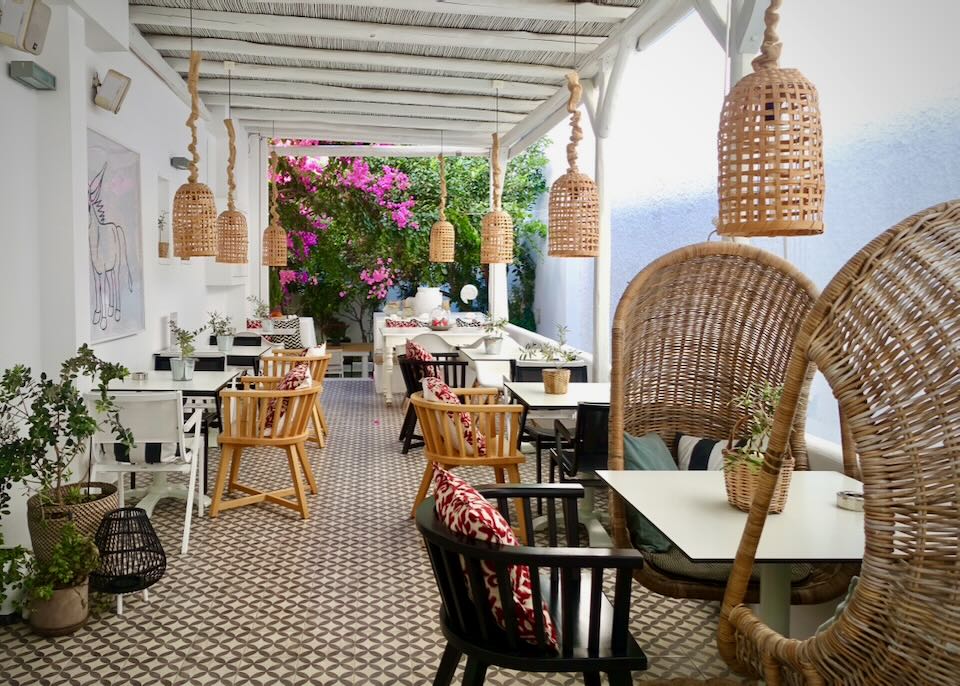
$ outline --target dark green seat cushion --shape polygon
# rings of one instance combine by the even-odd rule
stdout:
[[[624,453],[625,469],[632,470],[676,471],[678,469],[666,445],[657,433],[650,433],[640,438],[624,432]],[[652,552],[665,552],[671,548],[672,543],[640,513],[628,503],[625,503],[627,526],[631,541],[636,548]]]

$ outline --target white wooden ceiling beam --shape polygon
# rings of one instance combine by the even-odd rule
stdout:
[[[273,0],[274,5],[306,4],[311,5],[338,5],[362,7],[378,6],[400,10],[447,14],[491,17],[502,17],[556,21],[573,21],[572,4],[567,0],[465,0]],[[586,2],[579,2],[577,9],[577,20],[583,22],[617,22],[628,18],[635,8]]]
[[[231,70],[233,78],[247,78],[267,80],[281,80],[376,88],[397,87],[430,91],[444,91],[496,95],[496,90],[492,80],[460,77],[451,77],[385,72],[332,70],[307,67],[289,67],[253,64],[235,63]],[[557,87],[544,85],[507,81],[500,81],[500,95],[506,97],[545,98],[553,94]],[[227,76],[227,70],[222,62],[201,60],[200,76]],[[189,72],[189,60],[182,58],[171,58],[166,60],[174,70],[184,74]]]
[[[439,145],[409,145],[393,146],[371,145],[327,145],[305,146],[269,146],[269,150],[276,150],[279,155],[288,156],[337,157],[437,157],[441,152],[447,157],[486,157],[489,152],[488,148],[445,144],[442,149]]]
[[[330,124],[357,127],[364,127],[368,126],[407,129],[423,129],[435,133],[438,138],[441,131],[483,132],[489,134],[496,130],[496,124],[492,122],[463,121],[416,117],[397,117],[362,114],[343,114],[297,111],[293,109],[281,110],[240,108],[234,107],[232,111],[233,116],[242,119],[271,120],[290,122],[314,123],[320,125]]]
[[[769,3],[765,0],[741,0],[733,6],[738,10],[732,22],[730,41],[730,48],[731,54],[736,53],[752,55],[758,52],[761,46],[765,28],[764,15]]]
[[[635,45],[635,50],[639,52],[645,50],[655,43],[669,30],[693,10],[693,0],[672,0],[666,3],[661,1],[660,10],[655,20],[638,35]]]
[[[137,28],[131,24],[129,28],[129,49],[152,71],[190,108],[192,99],[185,81],[146,40]],[[200,108],[200,117],[208,122],[211,117],[209,112],[201,101]]]
[[[716,7],[711,0],[694,0],[694,6],[707,28],[723,50],[726,48],[727,36],[727,30],[726,19],[722,17]]]
[[[464,48],[525,51],[544,51],[570,53],[574,51],[573,36],[515,31],[498,31],[474,29],[443,28],[409,25],[399,25],[249,13],[194,10],[192,23],[195,29],[239,33],[305,36],[382,43],[396,43],[410,45],[446,46]],[[133,24],[184,28],[190,28],[190,11],[185,9],[133,5],[130,9],[130,20]],[[602,37],[580,36],[577,40],[579,49],[586,51],[604,42]]]
[[[313,138],[325,140],[355,143],[404,144],[440,144],[440,133],[421,129],[411,129],[333,125],[328,125],[318,122],[286,122],[266,120],[240,119],[248,131],[268,136],[274,136],[285,138]],[[450,146],[465,145],[475,147],[489,147],[489,137],[485,134],[466,134],[462,132],[452,132],[443,134],[444,144]]]
[[[199,92],[226,94],[231,89],[233,94],[259,95],[282,97],[322,98],[360,102],[371,102],[479,109],[494,111],[498,100],[493,96],[427,93],[412,91],[347,88],[298,82],[266,81],[235,79],[230,82],[226,78],[214,79],[200,78],[199,83]],[[499,108],[501,112],[514,112],[525,114],[535,109],[541,103],[536,100],[509,98],[499,98]]]
[[[400,54],[396,53],[333,50],[262,43],[230,39],[210,38],[194,38],[194,48],[203,53],[217,53],[253,57],[307,60],[319,63],[346,63],[373,67],[421,69],[471,74],[488,78],[493,74],[508,77],[555,80],[558,84],[562,81],[567,70],[563,68],[547,65]],[[190,38],[185,36],[149,35],[146,40],[158,51],[190,51]]]
[[[489,110],[416,105],[393,104],[370,102],[362,102],[321,99],[295,99],[280,97],[268,97],[239,95],[207,94],[202,98],[207,105],[227,106],[229,102],[235,107],[277,110],[294,110],[308,112],[354,113],[387,116],[393,115],[403,117],[426,117],[470,121],[495,122],[497,118],[495,111]],[[501,124],[509,125],[522,119],[522,115],[515,113],[500,112],[499,117]]]

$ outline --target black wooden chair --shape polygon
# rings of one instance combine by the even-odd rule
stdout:
[[[460,359],[458,352],[431,353],[436,359],[431,361],[409,360],[405,354],[398,355],[398,360],[406,390],[408,400],[412,394],[422,390],[422,379],[427,376],[435,376],[452,388],[465,388],[468,363]],[[402,454],[407,454],[411,448],[418,448],[424,445],[422,436],[415,433],[417,422],[416,412],[412,404],[408,404],[399,439],[403,443]]]
[[[416,525],[423,536],[441,597],[440,624],[447,643],[433,686],[449,686],[462,654],[468,656],[463,681],[464,686],[482,686],[488,666],[531,672],[583,672],[586,686],[600,686],[600,673],[607,673],[611,686],[628,686],[633,683],[631,672],[647,669],[647,657],[628,630],[633,571],[643,565],[642,555],[633,549],[578,548],[577,499],[583,495],[583,488],[576,484],[479,486],[478,490],[486,497],[497,502],[500,512],[510,521],[508,502],[522,498],[528,541],[534,542],[532,499],[545,498],[549,525],[546,532],[547,546],[507,547],[469,540],[451,532],[437,517],[432,496],[423,502],[417,510]],[[536,620],[537,646],[518,638],[509,571],[511,565],[528,565],[533,580],[533,606],[537,608],[545,601],[561,637],[559,654],[547,646],[542,620]],[[483,586],[482,562],[491,565],[500,580],[500,595],[507,627],[501,630],[488,607],[485,593],[471,593],[466,577],[475,589]],[[613,603],[603,592],[604,570],[613,570]],[[558,506],[563,509],[565,547],[559,547]]]

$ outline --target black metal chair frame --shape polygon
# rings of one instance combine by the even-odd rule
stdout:
[[[586,686],[600,686],[600,673],[607,673],[611,686],[629,686],[632,682],[631,672],[647,669],[647,657],[629,631],[629,614],[634,570],[643,566],[642,554],[632,549],[580,548],[576,501],[585,493],[579,484],[479,486],[481,494],[497,503],[499,511],[510,522],[509,502],[520,498],[526,516],[527,540],[534,541],[532,500],[545,498],[548,520],[547,547],[523,546],[513,547],[468,540],[451,532],[437,517],[432,496],[423,502],[417,511],[416,524],[423,537],[441,597],[440,624],[447,643],[433,686],[450,686],[461,656],[467,655],[463,686],[483,685],[489,665],[530,672],[583,672]],[[557,653],[547,646],[541,613],[535,613],[536,646],[519,639],[508,569],[511,565],[528,565],[533,580],[533,606],[538,609],[545,600],[560,634],[561,650]],[[468,586],[483,588],[482,562],[491,565],[497,575],[506,628],[500,629],[490,611],[484,593],[471,594]],[[604,570],[615,570],[613,603],[603,592]],[[565,547],[559,547],[558,506],[563,510]]]
[[[560,482],[565,483],[579,483],[587,487],[600,487],[605,483],[598,478],[585,478],[578,476],[581,472],[582,462],[587,461],[594,463],[589,466],[588,471],[606,467],[608,455],[609,431],[609,403],[580,403],[578,407],[576,425],[573,435],[563,423],[557,420],[554,425],[555,446],[550,451],[551,462],[550,471],[552,482],[555,467],[559,468]]]
[[[431,354],[437,359],[430,361],[425,361],[408,359],[406,355],[398,355],[398,361],[406,388],[407,399],[414,393],[422,390],[422,379],[429,375],[427,370],[432,369],[435,375],[452,388],[466,388],[466,374],[468,363],[459,358],[459,352],[440,352]],[[422,436],[415,433],[417,422],[416,412],[412,404],[408,404],[399,438],[403,443],[402,454],[406,454],[413,448],[418,448],[424,445]]]

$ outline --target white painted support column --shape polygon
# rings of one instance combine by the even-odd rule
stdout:
[[[509,319],[508,298],[507,265],[500,263],[487,265],[489,269],[488,292],[488,309],[490,317]],[[507,158],[507,147],[501,145],[499,165],[505,177]],[[494,182],[493,173],[493,158],[491,149],[490,164],[490,209],[493,210],[493,186]],[[497,181],[502,184],[503,176]]]
[[[267,181],[267,177],[269,166],[269,156],[268,143],[266,137],[260,137],[258,143],[256,151],[256,160],[255,185],[257,201],[257,222],[251,233],[251,271],[255,270],[258,277],[256,281],[255,292],[263,301],[269,303],[269,268],[262,265],[262,241],[263,233],[270,221],[269,210],[269,187]]]

